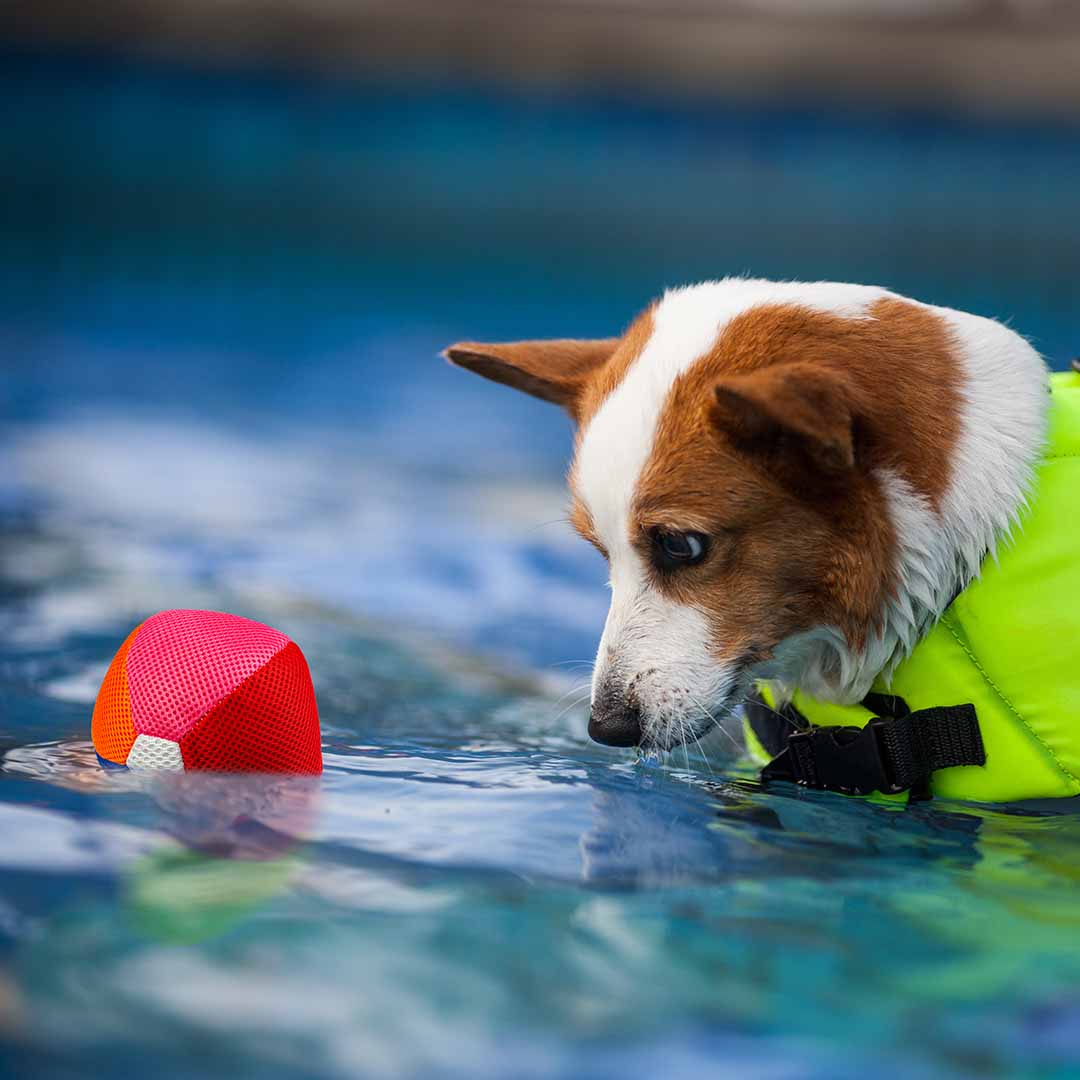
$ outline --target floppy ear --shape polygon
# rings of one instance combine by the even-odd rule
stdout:
[[[539,398],[561,405],[573,415],[588,376],[607,361],[615,350],[619,339],[584,340],[556,339],[495,344],[461,343],[450,346],[443,354],[451,363]]]
[[[810,364],[793,362],[779,364],[752,372],[724,378],[715,386],[714,421],[737,441],[749,446],[776,447],[793,445],[804,451],[813,466],[830,476],[842,474],[854,466],[853,416],[851,410],[852,389],[844,376]]]

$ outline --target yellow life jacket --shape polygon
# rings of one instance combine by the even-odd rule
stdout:
[[[981,576],[962,591],[886,684],[880,679],[862,705],[842,706],[817,701],[797,691],[783,714],[784,732],[778,732],[774,701],[765,687],[747,709],[745,726],[750,753],[759,761],[775,760],[764,773],[817,787],[850,792],[918,790],[950,799],[996,802],[1080,796],[1080,374],[1080,370],[1052,375],[1048,444],[1037,470],[1029,508],[1016,531],[983,566]],[[794,738],[786,738],[796,725],[809,727]]]

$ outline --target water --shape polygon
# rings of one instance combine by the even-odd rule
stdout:
[[[388,88],[187,72],[74,58],[10,57],[0,77],[21,105],[0,127],[22,166],[4,175],[0,403],[0,1035],[6,1072],[30,1076],[866,1076],[1075,1076],[1080,1067],[1080,827],[1076,812],[937,804],[908,808],[758,786],[719,735],[653,765],[588,743],[579,688],[605,613],[602,564],[561,522],[568,427],[552,410],[443,367],[434,352],[457,337],[610,332],[665,282],[733,271],[875,279],[931,299],[1011,316],[1059,364],[1069,355],[1079,254],[1067,211],[1080,174],[1075,131],[933,119],[497,95],[486,88]],[[313,668],[323,721],[326,773],[321,783],[104,775],[87,741],[90,707],[112,651],[147,612],[172,606],[216,607],[267,620],[299,640]]]

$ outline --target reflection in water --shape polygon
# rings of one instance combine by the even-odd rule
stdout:
[[[200,773],[161,773],[148,778],[147,788],[158,809],[163,829],[183,846],[167,845],[138,860],[126,870],[125,895],[135,923],[144,934],[173,943],[191,943],[226,932],[288,885],[299,864],[298,848],[310,837],[318,806],[319,782],[313,777],[243,776]]]
[[[9,749],[2,764],[6,772],[43,779],[82,792],[142,794],[152,800],[143,817],[158,838],[142,846],[148,849],[123,862],[120,872],[121,890],[135,926],[148,937],[186,944],[226,932],[288,885],[302,859],[302,846],[310,840],[318,814],[320,784],[315,777],[269,776],[103,770],[91,745],[55,743]]]
[[[286,887],[296,868],[295,860],[285,857],[255,861],[208,856],[176,848],[164,848],[139,860],[129,869],[125,897],[134,924],[142,934],[153,939],[180,944],[190,944],[224,933],[245,918],[251,917],[255,908]]]
[[[156,803],[163,829],[188,847],[205,854],[237,859],[267,859],[289,852],[310,837],[318,809],[320,786],[315,777],[242,775],[191,772],[163,773],[149,775],[146,789]]]

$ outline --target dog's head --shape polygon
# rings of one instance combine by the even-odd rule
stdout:
[[[756,678],[767,678],[843,701],[864,695],[874,675],[908,649],[957,581],[960,537],[947,518],[957,482],[952,465],[964,432],[964,381],[957,334],[943,313],[871,287],[728,279],[668,293],[637,318],[621,338],[454,345],[445,354],[453,363],[564,407],[577,425],[576,453],[569,475],[573,524],[609,561],[612,600],[595,667],[590,734],[603,742],[665,749],[699,735],[732,713]],[[1019,341],[1011,332],[987,320],[976,320]]]

